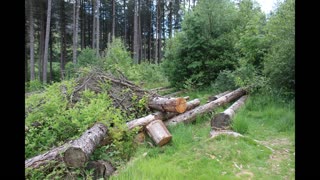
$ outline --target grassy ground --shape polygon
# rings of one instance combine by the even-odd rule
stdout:
[[[143,144],[138,148],[134,156],[125,166],[118,168],[117,172],[110,179],[201,179],[295,179],[295,114],[293,103],[285,103],[268,96],[253,95],[255,96],[249,96],[245,106],[235,115],[233,128],[242,133],[245,137],[236,137],[221,135],[213,139],[209,139],[211,113],[197,118],[196,122],[191,124],[181,124],[174,127],[168,127],[173,137],[170,143],[162,147],[153,147],[151,139],[147,138]],[[190,99],[199,98],[203,104],[208,96],[212,94],[208,91],[193,91],[182,95],[189,95]],[[223,111],[227,106],[216,109],[216,112]]]

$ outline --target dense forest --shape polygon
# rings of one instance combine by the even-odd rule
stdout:
[[[92,155],[91,160],[107,159],[116,167],[123,167],[134,154],[137,147],[132,140],[139,130],[128,131],[126,123],[131,120],[146,116],[153,113],[147,106],[149,98],[154,96],[151,92],[171,87],[172,92],[183,90],[184,92],[195,93],[192,97],[196,98],[239,88],[245,89],[260,106],[271,108],[284,102],[288,104],[289,113],[294,109],[295,91],[295,0],[278,1],[272,11],[266,14],[255,0],[25,0],[25,89],[26,93],[25,116],[26,132],[25,158],[28,159],[43,153],[68,141],[77,138],[85,131],[98,122],[104,123],[108,128],[109,139],[106,146],[99,147]],[[57,177],[63,178],[67,176],[87,178],[93,174],[82,169],[69,169],[62,164],[54,168],[45,166],[45,170],[27,169],[26,174],[27,179],[39,179]],[[277,128],[282,127],[279,131],[294,131],[294,116],[287,114],[282,126],[280,121],[272,125]],[[254,102],[249,97],[249,106],[251,110],[264,111],[255,109]],[[168,128],[173,132],[178,130]]]

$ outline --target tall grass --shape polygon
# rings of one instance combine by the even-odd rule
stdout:
[[[172,135],[172,139],[170,143],[162,147],[152,147],[147,142],[139,148],[129,164],[120,168],[117,174],[111,177],[111,179],[251,179],[282,179],[284,176],[287,179],[294,179],[294,157],[292,154],[286,159],[279,160],[279,164],[284,166],[277,166],[279,169],[274,168],[274,164],[270,162],[270,158],[273,152],[263,145],[254,141],[253,139],[264,140],[272,140],[287,137],[294,135],[294,110],[292,105],[287,105],[271,97],[255,95],[249,97],[244,107],[239,110],[235,117],[233,122],[242,124],[233,126],[241,127],[246,125],[245,132],[245,137],[241,138],[224,135],[219,136],[214,139],[209,139],[211,113],[197,118],[196,122],[191,124],[181,124],[168,128]],[[200,92],[199,96],[208,95],[206,91]],[[222,111],[227,107],[216,109],[216,113]],[[294,152],[294,147],[286,147],[288,149]],[[151,142],[151,138],[146,140]],[[292,142],[294,140],[289,138]]]

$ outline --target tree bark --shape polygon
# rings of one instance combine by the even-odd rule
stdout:
[[[53,80],[53,69],[52,65],[53,59],[53,51],[52,47],[53,45],[52,40],[53,42],[52,37],[52,31],[50,31],[50,37],[49,35],[50,40],[49,44],[50,52],[50,84]]]
[[[191,122],[195,120],[197,116],[204,114],[213,110],[217,107],[225,104],[245,94],[247,92],[246,91],[240,88],[227,94],[219,98],[218,99],[189,111],[186,111],[186,112],[174,117],[165,122],[166,125],[175,125],[178,123],[182,122],[187,123]]]
[[[95,4],[96,0],[92,0],[92,13],[93,21],[92,25],[93,23],[92,28],[92,49],[94,49],[96,44],[95,37],[96,39],[96,18],[95,16],[96,6]]]
[[[165,111],[172,112],[176,112],[181,113],[185,112],[187,106],[186,105],[186,101],[183,97],[173,98],[157,97],[150,100],[149,101],[148,105],[150,108],[158,110],[163,112]]]
[[[172,136],[164,124],[161,120],[154,120],[146,126],[146,131],[147,133],[158,146],[162,146],[168,143],[172,138]]]
[[[79,139],[70,141],[61,146],[55,148],[43,154],[36,156],[25,161],[25,168],[37,168],[48,163],[50,161],[54,160],[60,162],[65,162],[67,166],[72,167],[81,167],[88,161],[89,157],[101,140],[106,136],[107,132],[107,127],[103,124],[97,123],[84,133]]]
[[[115,36],[115,0],[112,0],[112,41]]]
[[[48,57],[48,53],[49,37],[50,29],[51,13],[51,0],[48,0],[48,4],[47,17],[46,28],[45,45],[44,54],[43,71],[43,83],[46,84],[47,82],[47,71]]]
[[[227,129],[228,129],[231,123],[232,118],[234,117],[235,113],[245,102],[247,98],[247,95],[243,96],[229,107],[229,108],[224,111],[220,113],[215,115],[211,121],[211,125],[212,129],[216,130]]]
[[[79,13],[79,0],[76,0],[74,6],[74,22],[73,26],[74,24],[73,31],[73,63],[76,64],[77,62],[77,55],[78,39],[78,29]]]
[[[168,25],[169,35],[169,39],[173,38],[172,37],[172,1],[170,1],[169,4],[169,10]]]
[[[169,119],[179,114],[180,113],[168,112],[157,112],[152,114],[151,114],[147,116],[137,119],[127,122],[128,129],[130,130],[136,127],[144,127],[151,122],[157,119],[159,119],[164,120]],[[187,106],[186,110],[188,111],[200,105],[200,100],[198,99],[194,99],[194,100],[187,102]]]
[[[35,68],[34,59],[34,26],[33,9],[33,5],[32,1],[34,0],[29,0],[29,6],[30,10],[29,15],[29,28],[30,44],[30,81],[35,80],[35,71],[34,66]]]
[[[60,0],[60,28],[61,32],[60,33],[61,37],[60,44],[60,73],[61,79],[64,79],[65,73],[65,60],[66,50],[66,46],[65,39],[66,41],[65,33],[66,35],[65,28],[65,4],[64,0]]]
[[[230,90],[223,92],[214,96],[209,97],[207,102],[210,102],[215,100],[231,92]]]
[[[99,15],[100,17],[100,10],[99,12],[100,6],[100,0],[95,0],[97,1],[96,6],[96,26],[97,24],[96,31],[96,56],[99,57],[100,57],[100,53],[99,52],[100,48],[99,44],[100,36],[100,20]]]
[[[138,5],[138,1],[134,1],[134,39],[133,44],[134,48],[133,46],[134,52],[133,50],[134,56],[133,55],[134,59],[134,61],[137,65],[138,64],[139,58],[139,41],[138,24],[139,15],[138,8],[139,10]]]

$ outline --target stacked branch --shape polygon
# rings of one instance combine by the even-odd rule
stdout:
[[[244,96],[243,96],[224,111],[215,115],[211,121],[211,125],[212,129],[216,130],[227,129],[228,129],[231,123],[231,121],[234,116],[236,112],[245,102],[248,96],[246,95]]]
[[[89,160],[89,157],[99,144],[103,138],[107,135],[107,128],[104,124],[100,123],[96,123],[96,124],[84,133],[79,139],[71,141],[61,146],[55,148],[45,153],[26,160],[25,163],[25,168],[37,168],[43,165],[45,165],[51,161],[65,162],[68,167],[83,167],[85,163]]]
[[[170,119],[165,122],[166,125],[175,125],[178,123],[183,122],[187,123],[191,122],[195,120],[197,116],[204,114],[213,110],[217,107],[225,104],[245,94],[247,92],[243,89],[240,88],[227,94],[213,101],[201,106],[197,107],[196,108],[176,116]]]

